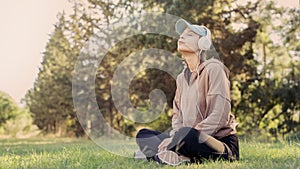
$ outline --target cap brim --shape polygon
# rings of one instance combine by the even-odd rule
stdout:
[[[176,22],[175,27],[175,29],[178,34],[181,35],[183,32],[187,27],[191,27],[191,24],[190,24],[186,21],[184,19],[180,19]]]

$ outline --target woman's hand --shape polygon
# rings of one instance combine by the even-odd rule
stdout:
[[[158,147],[158,152],[160,152],[166,150],[168,145],[171,143],[172,139],[173,138],[167,138],[163,140]]]

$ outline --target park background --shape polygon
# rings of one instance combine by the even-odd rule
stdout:
[[[230,77],[231,87],[232,111],[239,123],[238,133],[241,138],[258,142],[274,142],[274,145],[282,140],[296,142],[299,148],[294,151],[299,152],[300,124],[300,54],[299,1],[275,1],[213,0],[203,1],[181,0],[144,0],[124,0],[108,1],[84,0],[67,2],[68,10],[56,12],[51,31],[43,33],[49,39],[45,42],[44,47],[36,57],[40,57],[40,61],[35,78],[31,88],[27,90],[21,102],[10,96],[10,92],[0,91],[0,134],[5,146],[5,141],[23,139],[68,138],[88,138],[83,128],[88,128],[92,134],[101,136],[102,133],[115,134],[106,128],[93,117],[85,117],[89,126],[83,126],[79,123],[74,106],[72,92],[72,80],[74,72],[74,67],[81,50],[91,36],[100,31],[100,25],[108,25],[121,18],[145,12],[162,12],[184,18],[192,23],[205,25],[211,30],[213,43],[223,62],[231,71]],[[151,106],[149,102],[149,93],[154,89],[160,89],[165,92],[167,101],[158,119],[150,123],[142,124],[128,120],[115,108],[111,92],[112,78],[115,70],[122,61],[132,53],[146,48],[157,48],[169,51],[179,56],[176,50],[176,39],[161,35],[149,34],[140,34],[126,39],[109,50],[104,59],[99,66],[95,75],[97,103],[108,124],[114,129],[128,136],[134,136],[137,130],[142,127],[148,127],[163,131],[169,128],[171,124],[172,105],[175,89],[175,79],[163,71],[151,69],[138,73],[129,86],[130,100],[134,106],[145,112]],[[22,73],[18,76],[5,76],[1,79],[1,83],[9,79],[21,79]],[[13,64],[6,65],[5,56],[1,55],[1,67],[14,67]],[[14,81],[14,86],[23,86],[22,81]],[[16,56],[15,63],[22,63],[22,59]],[[20,47],[14,45],[11,53]],[[160,60],[162,68],[166,61]],[[2,73],[10,73],[2,69]],[[82,64],[89,63],[82,60]],[[9,15],[4,18],[10,19]],[[9,34],[10,29],[5,32]],[[173,65],[175,70],[177,65]],[[29,39],[34,37],[25,37]]]

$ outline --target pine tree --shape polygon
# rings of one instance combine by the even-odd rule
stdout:
[[[55,30],[51,36],[49,41],[46,46],[43,59],[38,76],[34,84],[34,88],[29,91],[26,96],[26,102],[29,107],[31,112],[34,113],[35,117],[34,123],[41,129],[47,132],[52,132],[59,135],[65,135],[67,127],[67,122],[74,113],[71,94],[72,89],[71,87],[72,77],[71,75],[73,67],[72,62],[70,62],[71,51],[70,44],[68,40],[64,34],[64,28],[65,20],[63,14],[59,19],[59,23],[55,25]]]

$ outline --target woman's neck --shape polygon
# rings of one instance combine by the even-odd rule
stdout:
[[[200,62],[200,60],[198,56],[199,53],[182,53],[183,57],[186,62],[188,67],[191,72],[195,72]]]

